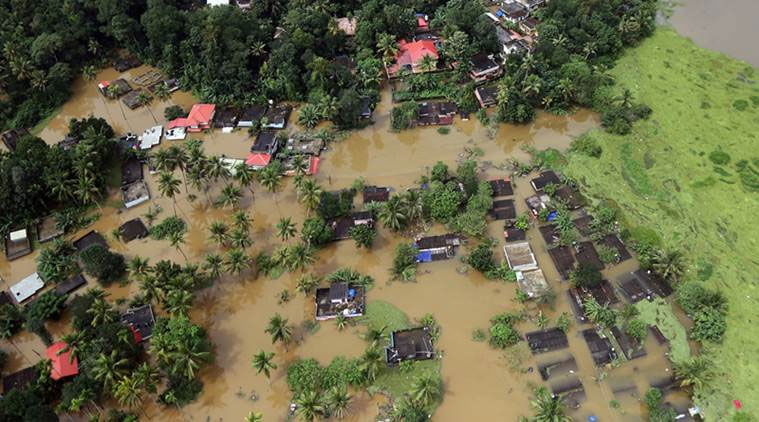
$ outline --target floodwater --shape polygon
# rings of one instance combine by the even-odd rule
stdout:
[[[529,415],[530,386],[541,384],[536,365],[573,355],[579,364],[577,372],[589,399],[573,414],[579,421],[594,413],[601,420],[640,420],[642,409],[637,397],[643,395],[649,383],[669,373],[664,351],[650,337],[645,344],[649,355],[607,372],[596,370],[578,328],[575,324],[569,331],[570,349],[532,357],[523,343],[509,356],[471,338],[474,329],[489,329],[489,319],[498,313],[523,309],[515,300],[515,284],[490,281],[474,271],[459,273],[466,248],[462,248],[454,260],[420,265],[416,283],[390,281],[389,269],[396,243],[409,240],[380,228],[372,251],[357,250],[351,240],[330,245],[318,253],[318,260],[308,271],[321,276],[341,267],[352,267],[375,278],[375,286],[368,293],[368,300],[382,300],[394,304],[413,320],[431,312],[443,327],[439,345],[445,396],[432,420],[443,422],[471,420],[516,420],[519,415]],[[191,318],[206,328],[216,348],[214,364],[199,374],[206,387],[197,401],[179,411],[156,406],[151,398],[146,400],[145,411],[153,420],[238,421],[250,411],[262,412],[268,421],[286,420],[290,396],[285,379],[286,364],[297,358],[315,358],[324,365],[337,356],[358,357],[366,347],[359,326],[338,331],[334,322],[321,322],[316,332],[307,332],[301,324],[313,318],[313,301],[294,291],[300,273],[286,273],[274,280],[244,272],[243,277],[225,276],[210,288],[199,293]],[[509,158],[528,159],[521,146],[567,148],[571,138],[599,125],[597,116],[582,110],[566,118],[542,114],[529,126],[503,125],[493,136],[475,120],[457,122],[445,136],[430,127],[395,134],[388,131],[390,102],[387,92],[375,113],[375,124],[329,146],[317,178],[325,191],[346,188],[359,176],[371,184],[393,187],[398,192],[410,187],[438,161],[446,162],[453,169],[466,148],[482,149],[483,178],[506,177],[503,165]],[[40,135],[51,144],[64,136],[67,119],[92,113],[112,121],[117,132],[139,132],[155,123],[145,108],[131,111],[99,96],[92,82],[77,81],[74,97]],[[254,218],[252,256],[261,251],[271,252],[281,244],[272,227],[279,218],[289,216],[300,224],[305,216],[288,179],[276,196],[257,186],[254,198],[248,192],[240,205]],[[193,262],[218,248],[208,240],[206,227],[212,221],[230,218],[231,211],[208,207],[204,194],[190,191],[198,197],[194,200],[184,193],[177,201],[177,212],[188,222],[189,230],[183,250]],[[167,243],[140,239],[124,245],[109,235],[119,224],[148,212],[148,204],[124,211],[105,206],[101,218],[91,227],[106,235],[113,248],[129,257],[136,255],[150,258],[151,264],[165,258],[183,263],[182,254]],[[546,246],[535,227],[527,235],[540,264],[558,296],[554,306],[542,310],[553,322],[563,312],[571,313],[564,294],[566,290],[545,251]],[[217,131],[201,135],[207,153],[244,158],[251,143],[245,130],[226,135]],[[14,337],[8,371],[20,369],[44,355],[44,345],[33,335],[24,333]],[[296,325],[295,342],[287,348],[272,345],[264,330],[269,318],[277,311]],[[346,422],[374,421],[384,397],[356,393]],[[9,286],[34,271],[36,253],[10,263],[0,258],[0,274]],[[270,383],[251,368],[251,356],[261,350],[275,351],[277,368]],[[514,181],[518,213],[527,211],[523,199],[532,193],[527,178]],[[161,220],[172,213],[172,201],[158,197],[155,178],[147,176],[154,198],[149,204],[162,206]],[[112,300],[129,297],[137,291],[137,283],[109,288]],[[636,268],[633,260],[606,271],[610,279]],[[56,340],[68,330],[66,316],[62,321],[48,324]],[[503,245],[501,221],[489,224],[489,234]],[[176,93],[171,101],[188,107],[194,100],[188,93]],[[162,123],[164,103],[151,105],[156,118]],[[537,329],[534,323],[527,320],[518,327],[522,333]],[[287,289],[294,299],[279,305],[279,293]],[[107,69],[97,79],[114,79],[116,72]],[[527,304],[528,311],[537,316],[537,304]],[[614,396],[621,384],[628,392]],[[222,182],[210,192],[212,198],[221,188]],[[432,227],[434,233],[443,232],[443,227]],[[639,394],[629,394],[631,384]],[[133,70],[130,77],[146,69]]]
[[[759,14],[759,2],[752,0],[732,0],[728,2],[709,0],[679,0],[671,20],[672,25],[681,34],[690,38],[700,46],[719,51],[759,67],[759,50],[756,49],[755,42],[758,36],[756,18]]]

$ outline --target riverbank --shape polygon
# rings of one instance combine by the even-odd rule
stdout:
[[[741,400],[744,412],[759,416],[759,404],[749,399],[759,397],[759,387],[755,382],[759,372],[751,353],[759,348],[759,338],[754,334],[759,296],[755,274],[759,272],[755,251],[759,250],[759,228],[754,222],[753,213],[759,205],[759,156],[755,129],[759,116],[759,74],[748,64],[699,47],[670,29],[658,29],[655,35],[624,55],[612,72],[620,89],[631,89],[635,99],[652,107],[653,113],[648,120],[637,124],[627,136],[615,136],[598,130],[588,133],[604,150],[599,159],[571,153],[564,173],[580,182],[583,191],[596,200],[611,199],[621,208],[625,226],[630,229],[646,227],[655,231],[664,245],[681,250],[686,254],[688,267],[685,277],[721,291],[729,300],[727,330],[723,344],[706,344],[702,350],[714,363],[716,375],[712,382],[695,392],[695,401],[704,410],[707,420],[722,420],[733,411],[733,400]]]

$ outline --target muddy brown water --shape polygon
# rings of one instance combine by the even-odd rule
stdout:
[[[732,0],[728,2],[709,0],[679,0],[671,20],[672,25],[681,34],[690,38],[700,46],[719,51],[759,67],[759,51],[754,45],[757,38],[757,29],[756,18],[759,14],[759,2],[752,0]]]
[[[595,368],[576,323],[569,332],[570,349],[534,357],[521,344],[522,353],[509,356],[471,338],[474,329],[487,330],[492,315],[523,308],[515,300],[515,285],[487,280],[476,272],[458,273],[466,248],[460,249],[455,260],[420,265],[416,283],[391,282],[388,271],[396,243],[409,240],[381,228],[372,251],[357,250],[351,240],[332,244],[318,253],[318,260],[308,271],[321,275],[342,267],[352,267],[375,278],[375,287],[368,292],[368,300],[390,301],[413,320],[432,312],[444,330],[439,342],[445,397],[432,420],[446,422],[473,420],[516,420],[519,415],[529,415],[530,386],[541,384],[536,365],[573,355],[578,363],[577,375],[585,387],[587,401],[572,414],[580,421],[593,413],[603,421],[640,420],[642,410],[639,400],[651,381],[670,373],[664,352],[651,338],[645,343],[649,355],[607,372]],[[366,346],[358,326],[340,332],[332,321],[323,322],[313,335],[296,329],[297,344],[289,347],[273,346],[264,330],[270,316],[278,312],[297,325],[313,318],[313,302],[293,290],[300,273],[285,273],[276,280],[245,274],[241,277],[225,276],[212,287],[199,293],[191,318],[206,328],[216,347],[214,363],[200,374],[206,388],[197,401],[179,411],[156,406],[152,398],[146,399],[145,410],[152,420],[239,421],[250,411],[263,412],[267,421],[285,420],[290,397],[285,378],[286,364],[297,358],[315,358],[324,365],[337,356],[359,357]],[[446,136],[429,127],[396,134],[388,131],[390,103],[387,93],[375,113],[375,124],[331,145],[323,158],[318,180],[326,191],[349,187],[357,177],[363,177],[367,183],[393,187],[398,192],[410,187],[440,159],[454,169],[466,146],[480,148],[484,153],[481,161],[494,164],[485,168],[482,177],[493,178],[508,175],[495,167],[512,157],[528,159],[521,145],[566,149],[572,137],[598,125],[598,117],[582,110],[567,118],[541,114],[531,126],[502,126],[493,137],[477,121],[458,121]],[[155,123],[145,108],[131,111],[99,96],[92,82],[78,81],[74,87],[74,97],[39,135],[52,144],[63,137],[68,119],[93,114],[110,119],[117,132],[139,132]],[[248,192],[240,205],[254,217],[252,255],[262,250],[270,252],[282,243],[275,237],[273,226],[280,217],[290,216],[300,224],[305,214],[288,179],[275,197],[258,186],[253,199]],[[108,236],[111,246],[128,257],[140,255],[154,263],[163,258],[183,262],[183,256],[166,242],[138,240],[125,244],[113,240],[109,234],[119,224],[147,213],[148,204],[124,211],[105,206],[101,217],[92,227],[70,236],[73,240],[91,228]],[[217,249],[207,238],[206,226],[212,221],[230,218],[231,211],[208,207],[203,193],[193,202],[184,192],[177,202],[178,213],[188,222],[189,230],[183,250],[193,262],[201,260],[205,254]],[[553,322],[562,312],[572,313],[565,299],[566,283],[561,284],[536,227],[527,234],[543,271],[558,295],[554,307],[543,310]],[[244,130],[227,135],[216,131],[196,137],[203,139],[206,152],[244,159],[251,142]],[[19,369],[43,357],[45,348],[36,336],[25,332],[13,337],[13,345],[2,346],[11,354],[7,372]],[[384,398],[356,393],[345,421],[373,421]],[[0,275],[9,286],[34,271],[36,253],[9,263],[0,257]],[[251,368],[251,356],[261,350],[275,351],[277,368],[270,383]],[[532,193],[528,179],[516,179],[514,192],[519,213],[527,211],[523,199]],[[172,214],[172,201],[158,197],[155,178],[147,177],[156,204],[164,210],[159,220]],[[129,297],[137,292],[137,283],[109,288],[112,300]],[[56,340],[69,330],[67,315],[60,321],[47,324]],[[502,221],[489,224],[489,234],[500,241],[496,254],[502,260]],[[632,260],[606,271],[610,280],[637,267]],[[175,93],[170,101],[188,107],[194,101],[188,93]],[[612,392],[620,382],[638,393],[620,397]],[[287,304],[278,304],[277,297],[286,288],[295,296]],[[151,108],[160,123],[166,103],[154,103]],[[518,327],[521,332],[533,331],[537,326],[529,320]],[[114,70],[99,73],[98,80],[116,78]],[[445,228],[433,226],[430,233],[442,233]],[[126,76],[131,77],[145,70],[144,66]],[[221,188],[222,182],[211,191],[212,197]],[[620,406],[614,409],[610,401],[616,400]]]

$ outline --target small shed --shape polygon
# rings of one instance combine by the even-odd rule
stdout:
[[[556,225],[552,224],[539,227],[539,231],[542,237],[547,245],[553,245],[554,243],[558,242],[560,238],[560,234],[558,230]]]
[[[554,376],[563,376],[575,374],[578,368],[575,358],[573,356],[569,356],[568,358],[538,365],[538,369],[542,379],[546,381]]]
[[[34,272],[16,284],[10,287],[10,291],[13,298],[20,304],[33,296],[44,287],[44,282],[38,273]]]
[[[493,193],[493,197],[508,196],[513,195],[513,188],[509,178],[496,179],[488,181],[489,184]]]
[[[526,240],[526,232],[522,230],[515,227],[504,227],[504,234],[505,242],[513,242],[522,241]]]
[[[108,245],[104,237],[97,232],[93,230],[88,232],[77,240],[73,242],[73,246],[80,252],[97,243],[107,249]]]
[[[39,241],[42,243],[52,240],[64,234],[64,231],[58,227],[58,224],[53,216],[48,216],[43,218],[37,226],[37,230]]]
[[[587,397],[583,386],[580,380],[573,376],[571,379],[558,382],[551,385],[551,393],[557,396],[561,396],[567,407],[574,409],[578,409]]]
[[[602,239],[601,243],[607,247],[613,249],[617,251],[616,255],[616,259],[617,263],[625,261],[631,258],[631,255],[619,237],[615,234],[609,234]]]
[[[567,280],[571,271],[574,269],[575,264],[575,260],[572,254],[570,247],[566,246],[558,246],[553,248],[552,248],[547,251],[558,272],[563,280]]]
[[[529,298],[536,298],[541,297],[550,292],[550,287],[546,279],[542,270],[538,268],[539,269],[528,271],[520,271],[516,272],[517,281],[519,288],[527,294]]]
[[[237,124],[238,127],[253,127],[265,115],[267,110],[266,106],[257,105],[253,105],[242,110],[239,117]]]
[[[395,331],[390,334],[390,345],[385,349],[386,355],[386,361],[389,366],[393,366],[407,360],[423,360],[432,359],[435,355],[431,336],[427,327],[419,327],[410,329]]]
[[[122,198],[125,208],[129,209],[146,202],[150,200],[150,194],[147,183],[143,180],[140,180],[121,188],[122,194]]]
[[[592,242],[588,241],[580,242],[575,245],[575,256],[578,263],[591,267],[600,271],[605,267],[599,256]]]
[[[267,129],[284,129],[287,125],[292,109],[290,106],[282,105],[270,108],[265,114],[263,118],[267,121],[262,126],[262,128]]]
[[[608,280],[602,280],[598,285],[588,288],[587,290],[596,301],[603,306],[615,304],[619,302],[619,300],[612,287]]]
[[[557,174],[553,171],[549,170],[541,173],[538,177],[532,179],[530,182],[536,193],[542,192],[545,187],[550,184],[558,185],[562,184]]]
[[[567,295],[568,301],[578,323],[583,323],[587,322],[587,318],[585,314],[584,302],[583,302],[581,293],[575,288],[571,288],[567,290]]]
[[[55,288],[55,293],[60,296],[67,294],[85,285],[86,285],[87,281],[82,274],[78,274],[62,282],[57,284]]]
[[[547,208],[547,204],[550,202],[550,198],[545,194],[541,193],[527,197],[525,200],[526,205],[530,211],[534,216],[538,216],[542,210]]]
[[[364,186],[363,193],[363,203],[366,204],[372,202],[384,202],[388,201],[390,193],[390,188],[370,185]]]
[[[630,336],[625,332],[614,325],[611,330],[612,335],[616,341],[627,360],[631,360],[645,356],[646,352],[641,343],[636,339]]]
[[[365,311],[365,290],[362,286],[351,283],[334,283],[329,287],[316,289],[316,320],[327,320],[336,318],[340,315],[347,318],[351,318],[363,315]]]
[[[4,239],[5,253],[6,257],[9,261],[14,260],[32,253],[32,244],[26,229],[20,229],[18,230],[12,231],[7,234]]]
[[[121,322],[132,328],[135,338],[138,344],[139,343],[150,338],[152,334],[152,330],[155,324],[155,320],[152,307],[148,304],[139,307],[128,309],[125,313],[121,315]]]
[[[493,219],[498,220],[514,220],[516,217],[516,210],[515,205],[513,200],[509,199],[503,199],[494,201],[490,210],[489,209],[489,214]]]
[[[135,218],[126,222],[119,227],[119,233],[121,237],[124,242],[129,242],[135,239],[140,239],[145,238],[148,234],[148,230],[140,218]]]
[[[51,362],[51,370],[50,377],[55,381],[77,375],[79,373],[78,364],[78,358],[72,355],[71,350],[64,351],[68,345],[64,342],[60,341],[52,344],[46,351],[46,356]]]
[[[528,333],[525,336],[529,347],[533,354],[537,354],[552,351],[564,349],[568,347],[568,339],[564,331],[563,331],[558,328],[553,328],[545,330],[540,330]]]
[[[537,262],[528,241],[521,242],[506,244],[503,248],[505,257],[510,268],[515,271],[526,271],[538,269]]]
[[[597,366],[602,366],[610,363],[617,358],[616,352],[608,338],[604,336],[602,337],[593,327],[582,331],[583,337],[591,353],[592,359]]]
[[[121,185],[124,186],[135,182],[143,179],[143,164],[138,158],[134,157],[130,157],[122,162],[121,169]]]

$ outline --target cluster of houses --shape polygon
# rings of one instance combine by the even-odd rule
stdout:
[[[546,171],[529,181],[535,193],[524,201],[534,218],[551,210],[551,200],[561,199],[573,213],[572,221],[580,237],[570,245],[560,245],[558,230],[552,221],[557,216],[552,212],[548,212],[547,222],[537,228],[546,245],[548,254],[562,281],[567,281],[572,271],[581,265],[601,270],[610,265],[616,265],[632,257],[621,239],[614,233],[599,239],[591,239],[593,218],[582,209],[583,199],[554,172]],[[607,330],[591,325],[585,313],[585,302],[591,297],[604,306],[619,307],[623,302],[632,303],[672,295],[673,289],[667,282],[649,270],[639,269],[623,275],[614,283],[604,279],[599,285],[586,288],[567,287],[566,295],[577,322],[581,327],[581,338],[586,343],[591,359],[596,366],[605,367],[616,362],[634,360],[647,355],[644,345],[625,331],[622,326],[614,326]],[[546,354],[550,356],[538,365],[542,380],[549,382],[553,394],[561,394],[570,406],[578,408],[585,399],[585,390],[576,373],[577,364],[573,355],[567,355],[566,351],[559,354],[553,353],[569,348],[569,343],[565,332],[557,328],[553,328],[526,333],[525,338],[533,354]],[[514,227],[507,218],[504,234],[505,239],[504,254],[509,267],[516,272],[519,288],[532,299],[549,294],[550,288],[540,268],[530,245],[526,240],[524,232]],[[615,261],[606,265],[600,258],[595,244],[604,245],[615,252]],[[510,189],[503,179],[490,182],[494,192],[509,193]],[[667,339],[656,326],[648,326],[652,335],[660,345],[667,345]],[[677,409],[678,419],[689,420],[699,410],[685,408]]]

